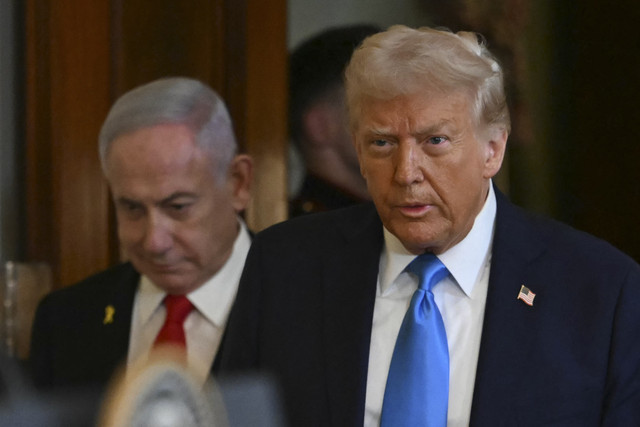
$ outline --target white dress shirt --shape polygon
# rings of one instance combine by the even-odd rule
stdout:
[[[442,315],[447,336],[450,359],[450,376],[448,418],[447,426],[468,426],[469,422],[488,283],[492,241],[496,210],[495,195],[491,184],[488,197],[471,230],[463,240],[438,257],[451,274],[433,287],[433,291],[436,303]],[[379,426],[384,394],[388,372],[397,336],[412,295],[418,286],[417,278],[402,271],[417,256],[408,252],[396,237],[384,228],[385,244],[381,256],[371,338],[365,408],[365,427]]]
[[[201,286],[187,296],[195,308],[188,316],[184,324],[186,338],[188,366],[203,383],[207,379],[223,335],[229,313],[235,298],[241,274],[251,242],[251,238],[243,221],[239,219],[241,226],[229,259],[217,273]],[[147,277],[143,275],[135,297],[133,311],[127,363],[129,367],[134,363],[147,358],[157,335],[163,325],[166,315],[166,310],[162,301],[167,293],[154,285]]]

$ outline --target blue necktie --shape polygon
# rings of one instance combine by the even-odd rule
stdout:
[[[435,255],[428,252],[417,257],[407,266],[406,271],[416,274],[419,279],[419,286],[412,297],[410,305],[401,325],[391,362],[385,391],[381,419],[381,427],[417,427],[421,426],[436,427],[445,427],[447,423],[448,391],[449,387],[449,357],[446,333],[441,315],[435,303],[432,291],[433,286],[448,275],[448,271]]]

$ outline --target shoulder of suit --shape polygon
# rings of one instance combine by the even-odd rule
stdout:
[[[363,224],[363,221],[372,221],[379,220],[373,203],[368,202],[343,208],[323,212],[313,213],[289,219],[274,225],[260,232],[258,235],[268,235],[284,233],[289,235],[293,232],[314,233],[325,233],[335,227],[350,228],[356,227]]]
[[[287,258],[295,260],[330,253],[348,243],[356,241],[365,246],[376,248],[382,241],[382,224],[372,203],[368,203],[330,211],[298,217],[277,224],[257,233],[252,245],[251,251],[276,259],[282,259]]]
[[[550,217],[524,209],[509,202],[503,195],[502,200],[498,199],[498,208],[496,220],[496,232],[510,239],[534,239],[543,243],[549,252],[555,254],[560,259],[571,259],[577,263],[582,263],[591,267],[598,268],[605,265],[616,265],[620,268],[640,268],[635,260],[605,240]]]
[[[55,290],[48,295],[47,299],[56,301],[63,300],[67,300],[82,299],[107,293],[121,292],[124,289],[134,291],[138,283],[140,275],[130,263],[125,262],[96,273],[80,281],[68,286]]]

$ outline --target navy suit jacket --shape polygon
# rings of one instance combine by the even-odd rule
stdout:
[[[640,266],[630,258],[603,241],[550,220],[535,217],[512,205],[497,191],[497,213],[489,283],[471,414],[471,426],[640,426]],[[256,235],[246,263],[236,302],[230,318],[221,364],[221,373],[255,370],[273,373],[281,384],[291,426],[359,426],[363,424],[370,336],[380,253],[383,245],[382,225],[372,203],[346,209],[298,218],[272,227]],[[532,307],[516,299],[522,284],[537,294]]]
[[[43,388],[77,387],[103,389],[108,383],[117,369],[124,366],[127,358],[134,298],[138,285],[140,276],[130,263],[124,263],[99,273],[80,282],[47,295],[39,305],[33,325],[29,362],[29,369],[37,386]],[[110,317],[107,311],[113,312]]]

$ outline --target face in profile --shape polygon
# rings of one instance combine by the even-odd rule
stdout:
[[[500,169],[507,136],[506,131],[480,130],[472,118],[468,96],[464,92],[450,94],[427,92],[422,94],[400,96],[387,100],[368,100],[363,105],[354,130],[354,137],[362,173],[366,180],[370,193],[385,227],[398,238],[409,251],[416,254],[428,251],[440,254],[462,240],[470,230],[476,216],[481,209],[488,193],[489,180]]]
[[[230,255],[239,227],[236,214],[245,208],[249,199],[250,161],[244,156],[235,157],[225,180],[221,180],[222,174],[215,172],[211,157],[195,145],[192,132],[184,125],[166,124],[141,129],[121,136],[113,141],[107,157],[107,176],[115,203],[119,240],[125,254],[140,273],[149,277],[156,285],[169,293],[178,294],[188,293],[200,286],[218,271]]]

